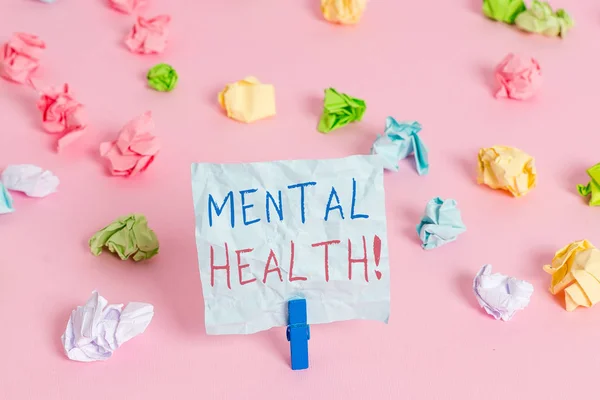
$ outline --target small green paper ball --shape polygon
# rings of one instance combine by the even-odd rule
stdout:
[[[156,65],[149,70],[147,75],[148,85],[152,88],[158,91],[165,92],[170,91],[174,89],[177,83],[178,79],[178,75],[174,68],[167,64],[161,63]]]

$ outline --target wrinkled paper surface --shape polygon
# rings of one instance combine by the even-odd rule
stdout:
[[[466,231],[466,227],[462,220],[460,211],[457,207],[457,202],[452,199],[444,199],[437,197],[428,202],[424,215],[416,228],[418,234],[422,242],[422,249],[429,250],[457,240],[458,235]]]
[[[483,266],[474,279],[473,284],[473,289],[477,300],[479,304],[488,314],[493,316],[497,320],[509,321],[518,310],[522,310],[528,305],[534,290],[533,285],[526,281],[511,277],[498,273],[492,273],[492,265],[488,264]]]
[[[393,171],[399,171],[398,161],[411,155],[414,156],[416,168],[419,175],[426,175],[429,169],[428,152],[426,147],[419,137],[419,133],[422,128],[420,123],[416,121],[408,121],[398,122],[392,117],[387,117],[385,131],[383,135],[378,135],[371,149],[371,154],[376,154],[380,156],[384,163],[384,168]]]
[[[117,219],[99,231],[89,240],[89,244],[92,254],[99,256],[102,252],[103,248],[107,248],[111,252],[117,254],[121,260],[125,260],[131,257],[135,262],[149,259],[159,253],[159,243],[156,235],[154,231],[148,227],[148,223],[146,217],[141,214],[131,214]]]
[[[507,23],[508,24],[514,24],[516,16],[526,10],[526,7],[523,0],[483,0],[482,10],[485,16],[491,19]]]
[[[578,184],[577,189],[578,193],[583,197],[590,196],[589,203],[590,206],[600,206],[600,163],[591,167],[587,170],[587,174],[590,176],[590,180],[587,185]]]
[[[497,189],[506,190],[515,197],[520,197],[525,195],[535,188],[537,181],[537,173],[534,158],[520,149],[507,146],[492,146],[494,147],[480,149],[478,156],[478,171],[477,182],[488,186],[493,189]]]
[[[61,180],[50,171],[44,170],[40,167],[29,164],[21,164],[19,165],[10,165],[6,167],[2,173],[1,179],[6,189],[25,193],[27,196],[41,198],[56,192]]]
[[[321,0],[321,8],[324,18],[330,22],[344,24],[355,24],[359,22],[367,5],[367,0]]]
[[[366,103],[363,99],[356,98],[340,92],[333,88],[329,88],[325,90],[324,107],[317,128],[320,133],[327,133],[333,130],[340,128],[349,124],[349,123],[361,121],[366,111]]]
[[[555,13],[549,3],[536,0],[532,0],[530,8],[516,16],[515,23],[519,29],[529,32],[540,34],[547,36],[558,36],[563,38],[570,29],[574,26],[574,22],[570,15],[563,9],[558,9]]]
[[[78,306],[71,314],[65,331],[61,337],[65,353],[69,359],[82,362],[102,361],[111,357],[115,350],[128,341],[144,332],[150,323],[154,315],[153,305],[147,303],[133,302],[129,303],[123,309],[123,304],[114,304],[109,305],[107,300],[94,291],[84,306]]]
[[[236,164],[220,164],[200,163],[192,165],[192,183],[196,223],[196,239],[205,306],[206,329],[208,334],[248,334],[287,324],[287,301],[298,296],[306,298],[309,324],[358,319],[387,321],[389,316],[390,296],[385,206],[382,163],[377,156],[366,155],[327,160],[300,160]],[[213,211],[213,227],[209,226],[208,202],[210,193],[219,207],[230,190],[234,193],[235,227],[231,228],[229,207],[225,205],[220,216]],[[224,242],[228,245],[231,289],[227,288],[226,270],[214,270],[214,287],[211,283],[210,249],[213,245],[215,265],[225,265]],[[352,263],[352,281],[348,275],[348,239],[352,240],[352,259],[364,258],[362,236],[365,237],[369,282],[365,281],[364,263]],[[283,222],[279,218],[269,199],[271,223],[266,220],[266,189],[278,202],[278,191],[281,190]],[[264,285],[264,270],[271,248],[277,257],[283,281],[274,273],[269,273]],[[330,211],[328,222],[323,219],[333,185],[337,191],[344,217],[336,210]],[[301,223],[300,188],[288,189],[289,185],[302,183],[313,180],[317,185],[305,187],[305,224]],[[246,205],[253,204],[246,212],[248,221],[260,218],[259,222],[247,225],[243,221],[240,191],[256,188],[256,192],[245,195]],[[339,239],[339,244],[328,246],[329,261],[328,278],[326,282],[324,247],[312,247],[313,243]],[[244,285],[240,284],[236,250],[253,248],[253,252],[241,253],[241,263],[251,265],[242,269],[243,280],[257,279]],[[369,218],[351,218],[353,177],[356,181],[355,214],[368,214]],[[291,241],[294,241],[294,257],[293,276],[308,278],[290,282],[288,278],[291,256]],[[375,234],[380,238],[381,246],[379,264],[375,264]]]
[[[550,287],[550,292],[555,295],[558,295],[564,291],[565,307],[566,311],[572,311],[579,306],[587,307],[591,307],[600,301],[600,251],[589,240],[582,240],[573,242],[556,252],[551,264],[543,267],[544,271],[552,275],[552,279]]]

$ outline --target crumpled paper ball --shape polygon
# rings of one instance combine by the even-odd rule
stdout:
[[[460,210],[457,207],[457,202],[452,199],[443,200],[439,196],[429,201],[426,207],[424,215],[416,228],[418,234],[422,242],[423,249],[429,250],[451,242],[455,241],[460,234],[466,231],[466,227],[462,221]]]
[[[18,83],[30,83],[32,74],[38,69],[40,62],[40,58],[46,45],[38,36],[25,33],[15,33],[9,42],[5,43],[0,50],[0,76],[8,80]]]
[[[508,98],[518,100],[525,100],[534,96],[541,86],[542,82],[542,75],[540,66],[534,58],[530,57],[521,57],[510,52],[496,68],[495,75],[499,88],[495,95],[498,98]]]
[[[108,0],[110,6],[115,10],[125,14],[131,14],[135,12],[140,8],[146,5],[146,0]]]
[[[126,46],[134,53],[143,54],[158,54],[164,51],[168,42],[169,26],[171,19],[170,15],[160,15],[153,18],[147,19],[143,17],[139,16],[125,41]]]
[[[42,198],[56,192],[60,182],[59,178],[50,171],[35,165],[27,164],[19,164],[15,165],[8,165],[2,173],[1,178],[3,184],[8,190],[17,191],[24,193],[29,197]]]
[[[515,18],[521,13],[527,9],[523,1],[524,0],[483,0],[482,9],[484,15],[491,19],[509,24],[514,24]]]
[[[84,106],[75,99],[68,84],[65,84],[60,87],[52,87],[43,91],[38,101],[37,106],[42,114],[42,120],[44,129],[50,133],[63,135],[58,141],[57,148],[60,150],[81,136],[87,124],[87,116]]]
[[[367,106],[364,100],[339,92],[333,88],[326,88],[324,94],[324,99],[323,110],[318,123],[317,130],[322,133],[327,133],[331,131],[342,127],[354,122],[360,122],[365,114]]]
[[[164,63],[160,63],[151,68],[148,72],[147,77],[148,85],[152,88],[158,91],[164,92],[168,92],[174,89],[177,83],[178,79],[178,75],[174,68],[169,65]]]
[[[416,168],[419,175],[426,175],[429,169],[428,152],[426,147],[419,137],[419,133],[422,128],[421,124],[416,121],[407,121],[399,122],[392,117],[387,117],[385,130],[383,135],[378,135],[373,144],[371,150],[371,154],[378,155],[383,162],[385,170],[399,171],[399,160],[406,158],[410,155],[414,156]]]
[[[367,0],[321,0],[321,8],[324,18],[328,21],[341,24],[355,24],[359,22],[366,7]]]
[[[579,306],[588,307],[592,306],[600,301],[600,251],[592,243],[587,240],[581,240],[569,244],[556,252],[551,264],[543,267],[544,271],[552,275],[552,279],[550,287],[550,291],[553,295],[557,295],[564,291],[565,301],[565,307],[567,311],[572,311]]]
[[[155,127],[151,112],[147,112],[142,115],[134,119],[125,125],[120,132],[117,140],[109,142],[105,142],[100,145],[100,151],[101,155],[109,160],[112,175],[129,177],[145,171],[154,160],[160,149],[160,140],[153,134]]]
[[[477,300],[480,305],[486,312],[497,320],[509,321],[518,310],[522,310],[528,305],[534,290],[533,286],[528,282],[511,277],[506,276],[498,273],[492,274],[492,267],[489,263],[483,266],[474,279],[473,284],[473,289]]]
[[[102,361],[111,357],[116,350],[126,342],[143,333],[150,323],[154,315],[154,308],[150,303],[132,302],[123,308],[123,304],[108,305],[107,300],[94,291],[84,306],[79,306],[72,311],[65,331],[61,337],[64,350],[68,358],[74,361],[87,362]]]
[[[589,203],[590,206],[600,206],[600,163],[591,167],[587,170],[590,180],[586,185],[578,184],[577,186],[577,190],[580,195],[584,197],[590,196]]]
[[[99,231],[89,240],[89,244],[92,254],[99,256],[102,252],[103,248],[107,248],[112,253],[116,253],[121,260],[127,260],[130,256],[135,262],[150,259],[159,253],[159,243],[155,232],[148,227],[148,223],[146,217],[141,214],[130,214],[119,218],[108,225]]]
[[[494,147],[480,149],[478,156],[478,173],[477,182],[488,186],[493,189],[497,189],[506,190],[515,197],[520,197],[525,195],[535,187],[537,176],[534,159],[529,155],[521,150],[513,147],[503,146],[492,146]]]
[[[515,19],[515,23],[519,29],[528,32],[540,34],[547,36],[558,36],[563,38],[566,34],[574,25],[574,21],[564,9],[559,9],[555,13],[547,2],[542,2],[537,0],[533,0],[529,9],[519,14]]]
[[[250,123],[276,115],[275,92],[274,85],[261,83],[256,77],[249,76],[239,81],[228,84],[218,95],[218,100],[222,109],[225,110],[228,117],[240,122]]]

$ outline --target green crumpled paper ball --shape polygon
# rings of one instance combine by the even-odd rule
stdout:
[[[353,122],[360,122],[366,110],[366,104],[364,100],[356,98],[340,92],[332,88],[325,89],[324,106],[323,111],[317,128],[320,133],[327,133],[331,131],[342,127]]]
[[[131,256],[135,262],[149,259],[158,254],[159,248],[159,243],[156,234],[148,226],[147,220],[145,216],[140,214],[130,214],[130,215],[118,218],[110,224],[96,233],[89,241],[90,250],[96,256],[100,255],[105,246],[110,252],[117,254],[122,260],[126,260]]]
[[[174,68],[166,63],[161,63],[156,65],[149,70],[147,75],[148,85],[157,91],[166,92],[170,91],[174,89],[177,83],[178,79],[178,75]]]
[[[555,13],[548,2],[533,0],[529,9],[519,14],[515,19],[515,23],[519,29],[527,32],[541,34],[547,36],[558,36],[563,38],[566,34],[574,25],[574,21],[568,13],[563,9],[558,9]]]
[[[591,167],[587,170],[590,180],[587,185],[577,185],[577,190],[579,194],[583,197],[590,196],[589,203],[590,206],[600,206],[600,163]]]
[[[483,0],[482,10],[485,16],[491,19],[509,24],[514,24],[515,20],[518,15],[526,10],[526,7],[523,0]]]

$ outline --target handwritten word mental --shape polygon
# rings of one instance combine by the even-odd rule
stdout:
[[[215,213],[217,218],[225,212],[227,206],[229,210],[229,221],[232,228],[236,226],[235,214],[236,204],[233,191],[229,191],[220,204],[214,199],[213,194],[209,194],[207,206],[209,226],[213,227],[214,215]],[[265,191],[265,219],[269,224],[275,213],[280,221],[284,221],[284,217],[282,199],[282,191],[278,190],[275,195],[269,191]],[[241,208],[242,222],[245,225],[251,225],[260,222],[261,218],[250,219],[249,215],[249,210],[255,206],[249,198],[252,194],[257,192],[258,188],[252,188],[239,191],[239,207]],[[334,211],[338,213],[341,219],[345,219],[344,210],[340,201],[340,197],[336,188],[332,185],[327,203],[324,208],[323,213],[323,219],[327,222]],[[297,183],[287,186],[287,190],[297,190],[299,198],[299,212],[301,221],[304,225],[306,221],[306,215],[305,206],[307,193],[306,188],[317,185],[313,180],[308,182]],[[366,214],[361,214],[356,212],[356,201],[357,185],[356,180],[352,177],[352,192],[350,204],[350,219],[365,219],[370,217]]]

